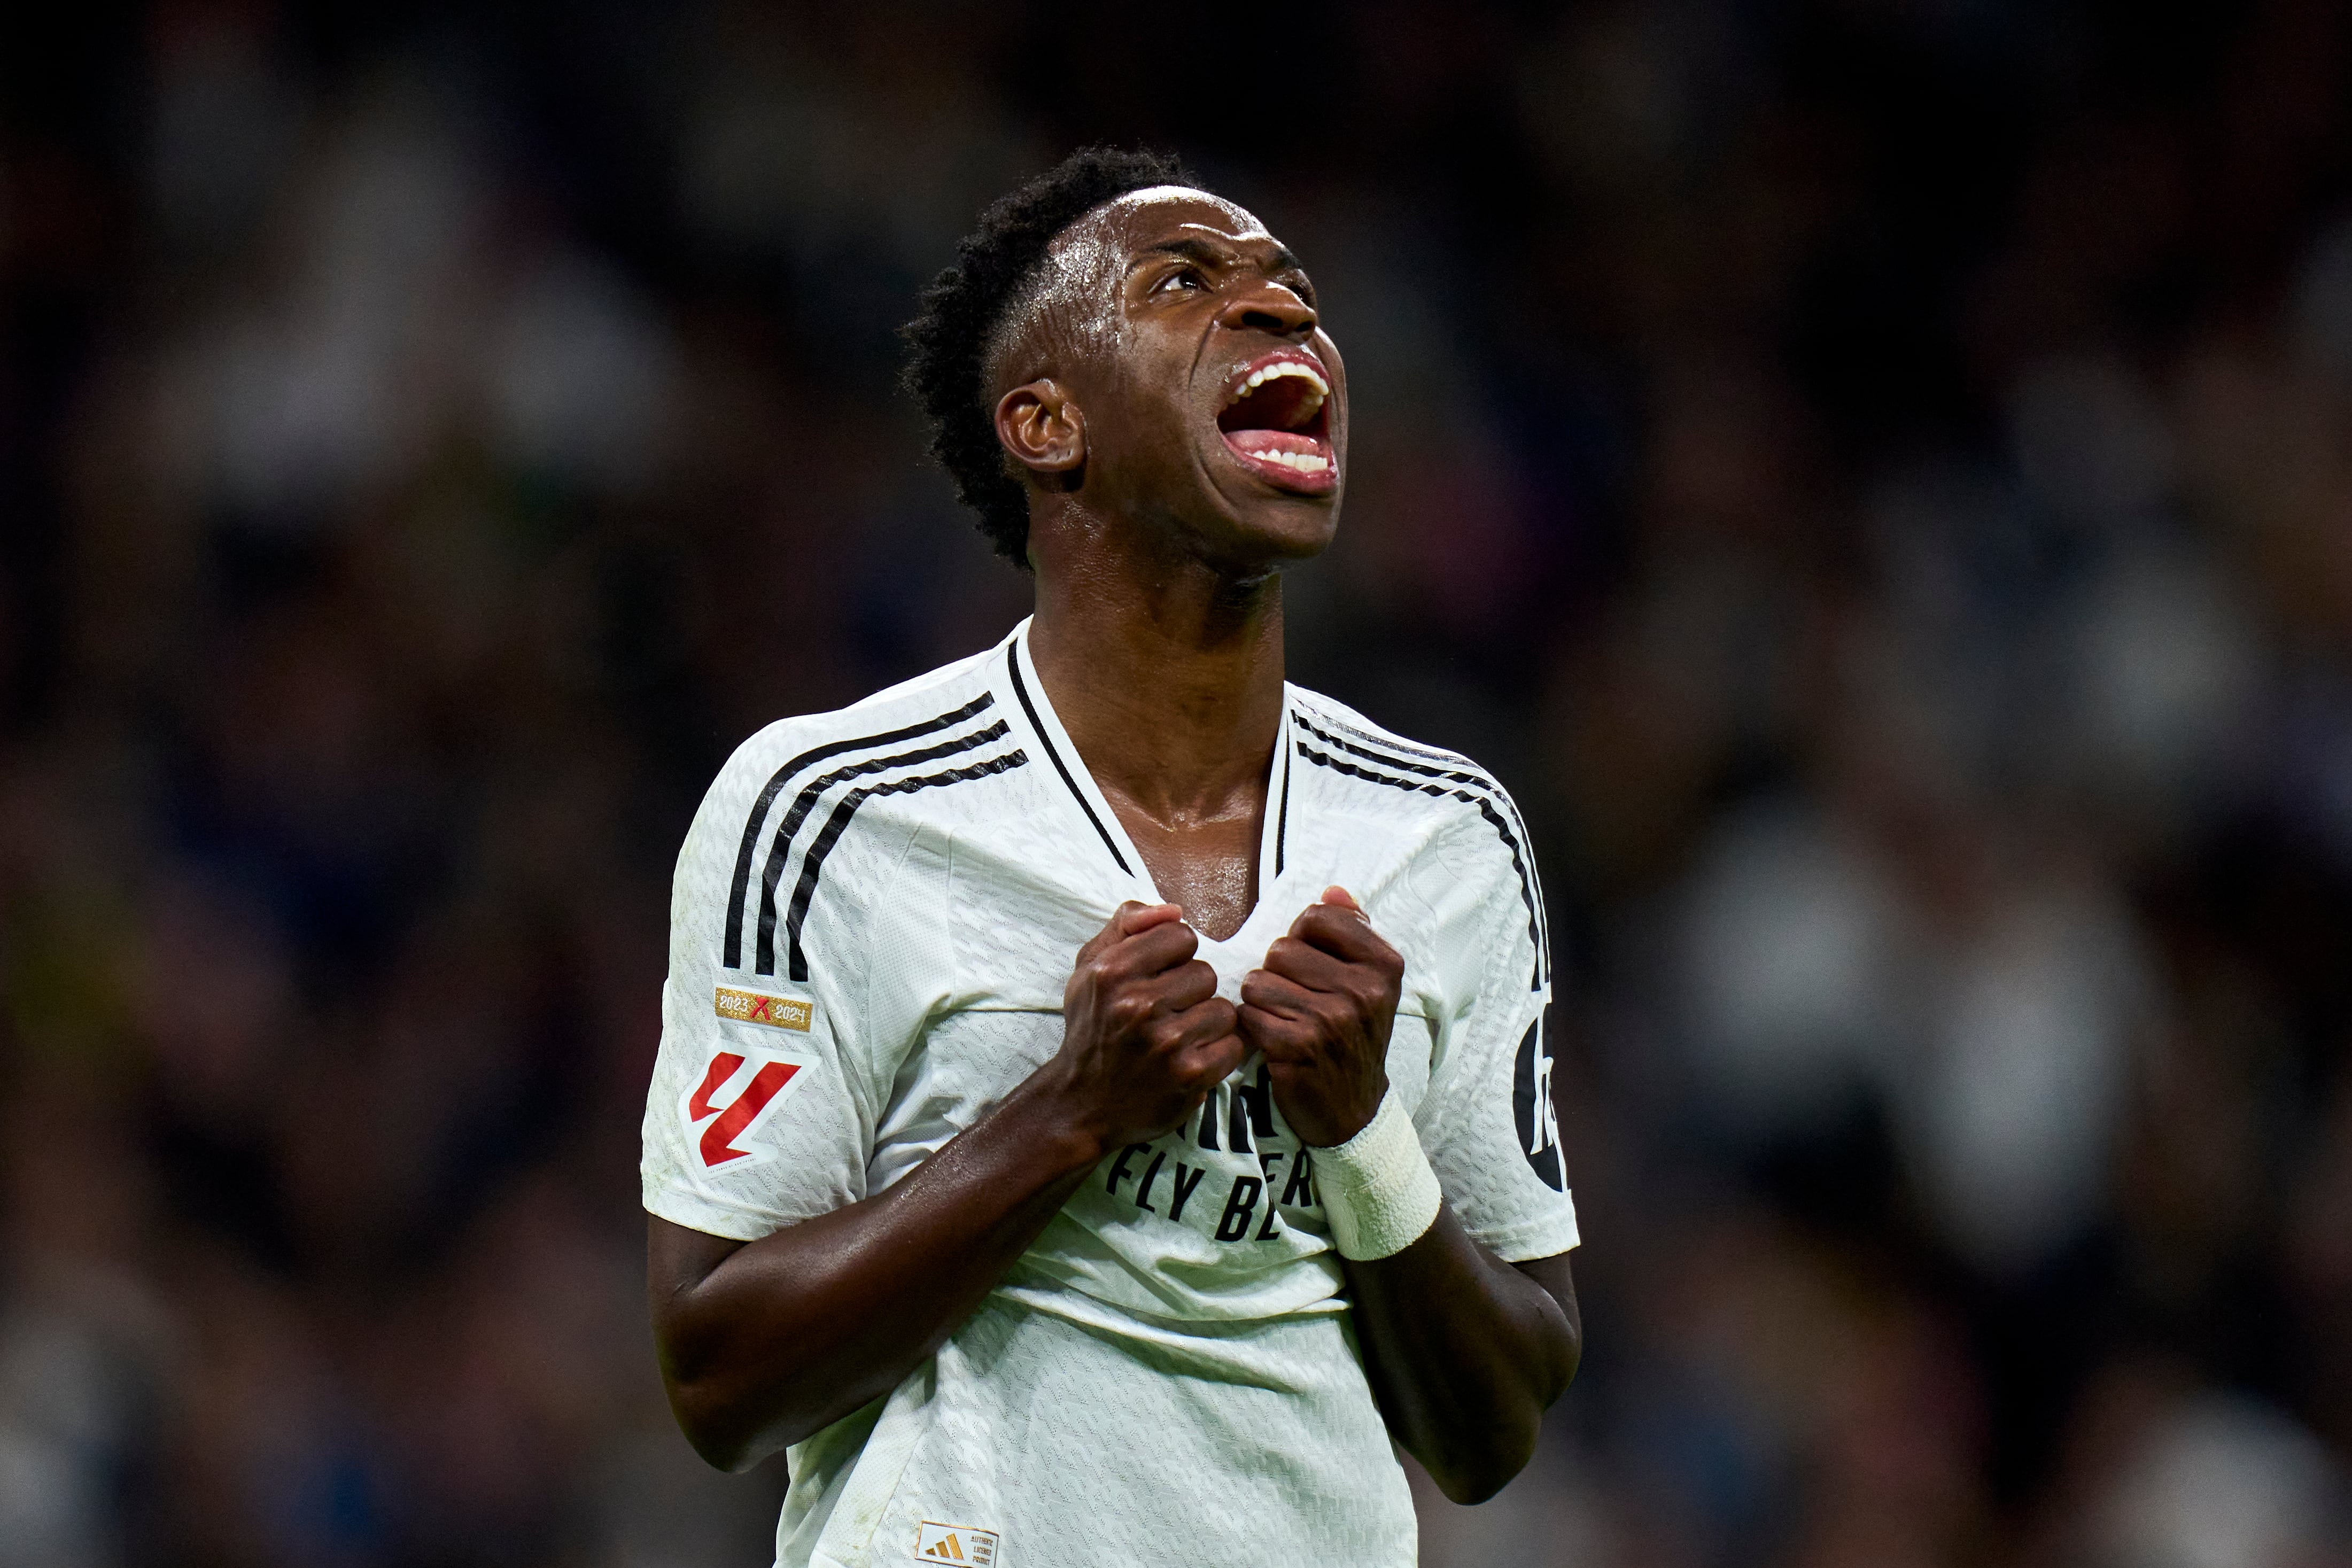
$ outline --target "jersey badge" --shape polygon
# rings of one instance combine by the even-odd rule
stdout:
[[[1514,1078],[1514,1114],[1522,1152],[1538,1177],[1556,1191],[1565,1191],[1556,1108],[1552,1093],[1552,1058],[1540,1017],[1530,1025],[1518,1047]]]
[[[757,1144],[745,1142],[804,1079],[813,1061],[779,1051],[750,1047],[715,1050],[697,1085],[679,1100],[680,1113],[706,1168],[714,1169],[739,1162],[759,1163],[766,1154]]]
[[[724,986],[716,987],[715,1010],[718,1016],[726,1019],[804,1033],[809,1031],[813,1021],[814,1004],[810,1000],[768,994]]]
[[[945,1525],[925,1521],[919,1525],[914,1557],[919,1562],[931,1564],[949,1563],[970,1564],[974,1568],[986,1568],[995,1561],[1000,1540],[996,1532],[963,1526]]]

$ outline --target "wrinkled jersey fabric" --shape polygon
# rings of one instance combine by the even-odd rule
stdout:
[[[652,1215],[717,1236],[750,1240],[884,1190],[976,1121],[1059,1048],[1063,990],[1078,952],[1123,900],[1160,901],[1145,867],[1048,704],[1026,648],[1027,621],[997,647],[835,712],[771,724],[739,749],[706,795],[677,864],[662,1039],[644,1124],[643,1202]],[[1106,1157],[970,1320],[893,1392],[793,1447],[777,1560],[787,1566],[961,1561],[991,1568],[1082,1568],[1173,1561],[1402,1565],[1415,1560],[1415,1522],[1406,1485],[1367,1384],[1307,1152],[1274,1106],[1262,1058],[1252,1055],[1181,1128]],[[1507,1261],[1557,1255],[1579,1241],[1553,1118],[1543,1011],[1551,991],[1542,901],[1523,824],[1505,791],[1467,759],[1395,738],[1329,699],[1290,686],[1271,769],[1255,910],[1230,938],[1199,945],[1228,996],[1327,885],[1347,887],[1406,963],[1387,1067],[1453,1208],[1472,1236]]]

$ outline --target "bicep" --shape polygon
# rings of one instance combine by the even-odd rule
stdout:
[[[649,1308],[657,1345],[667,1364],[670,1358],[681,1313],[693,1293],[731,1256],[748,1243],[687,1227],[649,1213],[647,1216],[647,1270]]]
[[[1581,1316],[1572,1275],[1570,1255],[1564,1252],[1543,1258],[1525,1260],[1514,1265],[1518,1273],[1542,1289],[1558,1307],[1565,1321],[1567,1340],[1559,1348],[1561,1358],[1556,1368],[1559,1380],[1546,1399],[1556,1398],[1573,1382],[1580,1366],[1585,1345]]]
[[[1572,1275],[1570,1254],[1563,1252],[1552,1256],[1525,1260],[1512,1266],[1523,1276],[1545,1290],[1560,1308],[1570,1327],[1581,1342],[1580,1312]]]
[[[649,1288],[658,1306],[699,1286],[725,1259],[749,1243],[738,1239],[712,1235],[648,1214],[647,1261]]]

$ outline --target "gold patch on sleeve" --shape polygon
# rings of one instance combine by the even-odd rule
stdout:
[[[1000,1538],[997,1532],[967,1526],[943,1525],[924,1520],[919,1525],[914,1557],[920,1563],[967,1564],[971,1568],[991,1568],[999,1555]]]
[[[716,989],[715,1010],[719,1016],[734,1021],[761,1025],[804,1033],[810,1030],[814,1006],[810,1000],[772,995],[721,986]]]

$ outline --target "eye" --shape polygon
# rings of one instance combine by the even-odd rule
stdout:
[[[1208,286],[1205,279],[1197,268],[1187,266],[1176,268],[1166,275],[1154,285],[1153,292],[1166,292],[1180,289],[1205,289]]]

